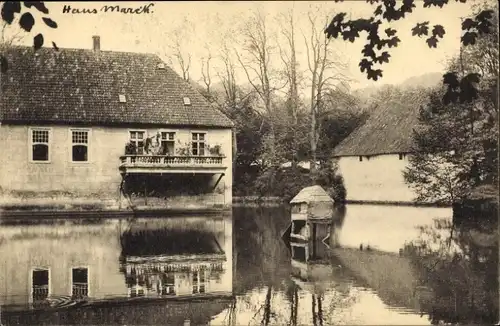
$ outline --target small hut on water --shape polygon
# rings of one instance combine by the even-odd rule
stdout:
[[[290,201],[291,207],[291,238],[299,239],[307,241],[310,237],[315,238],[315,226],[309,224],[320,223],[331,224],[333,220],[334,204],[333,200],[321,186],[316,185],[304,188]],[[309,231],[312,229],[313,234],[311,236]]]

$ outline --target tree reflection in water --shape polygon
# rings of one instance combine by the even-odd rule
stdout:
[[[290,279],[291,271],[289,250],[281,238],[281,234],[287,227],[290,222],[290,213],[287,207],[259,207],[251,208],[247,207],[243,209],[233,208],[235,232],[235,253],[237,257],[237,269],[234,289],[236,295],[246,293],[240,297],[240,304],[248,305],[252,309],[253,320],[245,320],[245,324],[278,325],[300,325],[301,315],[307,315],[306,310],[311,311],[313,317],[311,321],[315,325],[321,325],[334,315],[334,311],[342,307],[348,306],[354,302],[356,297],[350,290],[350,286],[346,282],[341,282],[345,288],[336,285],[338,291],[329,294],[328,305],[325,297],[324,280],[315,286],[311,303],[299,297],[300,287]],[[248,292],[259,292],[260,302],[251,301]],[[283,305],[281,299],[282,294],[287,301],[289,309]],[[332,284],[327,283],[329,291]],[[299,301],[303,304],[300,308]]]
[[[290,304],[290,310],[289,325],[294,326],[298,325],[297,324],[298,312],[298,307],[299,295],[298,297],[299,287],[295,283],[290,280],[285,281],[287,286],[286,285],[285,295]]]
[[[264,294],[263,301],[257,304],[249,300],[250,296],[241,296],[242,304],[250,306],[255,313],[253,322],[261,323],[262,325],[281,324],[286,322],[280,319],[281,314],[275,312],[281,307],[272,307],[273,296],[283,290],[283,280],[287,278],[289,271],[287,267],[289,263],[287,250],[280,238],[280,233],[286,226],[289,221],[287,208],[256,207],[252,208],[233,208],[235,236],[235,252],[237,265],[234,290],[236,295],[254,291]]]
[[[407,244],[403,250],[404,254],[408,255],[421,276],[420,301],[422,312],[428,314],[432,324],[447,323],[483,323],[492,324],[498,322],[498,280],[497,276],[498,268],[498,234],[494,232],[498,228],[495,222],[455,223],[443,220],[436,220],[434,227],[422,227],[420,239]]]

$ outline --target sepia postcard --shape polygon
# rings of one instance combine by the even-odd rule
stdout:
[[[0,50],[0,325],[262,325],[380,325],[495,324],[499,322],[499,282],[498,83],[499,63],[498,2],[489,0],[338,0],[334,1],[1,1]]]

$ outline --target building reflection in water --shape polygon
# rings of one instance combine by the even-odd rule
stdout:
[[[191,218],[187,220],[144,220],[133,223],[121,236],[121,271],[125,276],[129,297],[165,297],[194,296],[198,297],[213,294],[230,294],[232,290],[232,266],[230,258],[232,254],[231,230],[225,230],[232,225],[223,219],[208,221],[204,219],[197,219]]]
[[[0,253],[1,261],[0,283],[1,289],[0,304],[4,305],[37,307],[47,305],[55,305],[91,297],[95,299],[102,299],[109,295],[117,296],[126,295],[123,286],[123,280],[119,278],[115,271],[119,268],[118,257],[120,253],[119,232],[119,220],[109,220],[96,222],[68,221],[60,220],[48,223],[0,225]]]
[[[66,220],[38,223],[25,221],[21,224],[3,222],[0,226],[0,305],[2,309],[2,320],[3,324],[20,323],[36,324],[41,323],[58,324],[83,318],[90,323],[114,323],[111,319],[116,318],[132,323],[146,324],[162,322],[174,323],[187,320],[193,323],[206,323],[229,304],[232,294],[232,220],[231,215],[219,218],[205,217],[160,218],[127,220],[123,219]],[[150,301],[137,301],[138,297],[161,299],[151,306]],[[126,304],[131,298],[135,302],[133,306]],[[176,300],[167,304],[165,300]]]

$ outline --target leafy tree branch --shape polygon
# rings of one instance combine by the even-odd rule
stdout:
[[[389,52],[391,48],[399,46],[401,41],[396,30],[389,27],[382,31],[380,26],[384,23],[389,23],[407,18],[413,13],[418,3],[424,8],[438,7],[443,9],[451,1],[447,0],[426,0],[422,1],[410,0],[405,0],[398,2],[394,0],[365,0],[374,7],[373,14],[369,18],[346,19],[347,14],[342,12],[335,15],[325,30],[326,35],[330,38],[341,38],[345,41],[355,42],[364,32],[366,36],[366,43],[362,51],[362,58],[359,63],[360,70],[366,74],[367,78],[376,81],[383,76],[383,71],[379,66],[390,62],[391,56]],[[448,87],[443,101],[448,103],[463,102],[471,102],[478,98],[477,85],[481,76],[476,73],[466,74],[460,80],[456,71],[451,71],[443,76],[443,83]],[[492,22],[495,12],[491,9],[487,8],[464,20],[461,27],[463,34],[460,41],[464,47],[476,44],[478,38],[491,33],[495,26]],[[423,21],[412,28],[412,35],[425,38],[427,45],[431,48],[437,48],[440,39],[444,37],[446,32],[443,26],[438,24],[433,25],[428,21]],[[466,0],[454,0],[465,4]],[[344,0],[335,0],[339,3]]]

